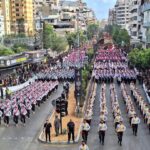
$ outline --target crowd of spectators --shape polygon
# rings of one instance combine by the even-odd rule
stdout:
[[[148,70],[146,70],[143,74],[143,82],[145,85],[146,86],[148,95],[150,96],[150,69]]]
[[[14,69],[12,73],[4,74],[0,75],[0,79],[3,87],[8,87],[18,85],[23,83],[29,80],[29,78],[31,78],[37,73],[41,70],[45,68],[46,68],[46,66],[42,64],[39,65],[35,64],[29,64],[27,65],[18,67]]]

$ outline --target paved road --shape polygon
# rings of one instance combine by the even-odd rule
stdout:
[[[118,142],[117,136],[115,132],[115,129],[113,125],[113,118],[111,110],[112,110],[111,105],[110,99],[110,95],[109,84],[107,84],[106,93],[107,104],[108,110],[108,122],[107,120],[108,129],[106,133],[105,144],[103,147],[100,143],[99,143],[97,131],[99,119],[99,107],[100,101],[99,103],[100,93],[100,85],[97,86],[97,92],[96,99],[94,107],[94,114],[93,119],[91,123],[91,130],[89,134],[88,144],[90,149],[91,150],[100,150],[98,149],[106,150],[110,150],[108,149],[115,150],[149,150],[150,144],[150,136],[148,132],[147,126],[144,124],[143,119],[136,105],[135,104],[136,111],[138,115],[141,119],[141,123],[139,126],[138,136],[136,137],[132,135],[132,130],[129,124],[129,121],[126,110],[126,107],[123,101],[123,98],[121,92],[120,85],[119,87],[116,83],[115,85],[117,92],[120,108],[123,116],[125,125],[127,128],[126,132],[124,134],[122,147],[119,146],[117,142]],[[143,89],[142,90],[141,85],[137,84],[137,85],[140,89],[143,96],[146,99]],[[130,95],[131,97],[131,92],[128,84],[127,87],[127,88]],[[133,96],[132,99],[133,101]]]
[[[103,146],[99,143],[97,131],[99,120],[99,115],[100,109],[99,111],[100,100],[99,102],[100,96],[100,85],[97,86],[96,97],[95,103],[94,106],[94,114],[93,119],[91,123],[91,130],[89,134],[88,143],[90,150],[100,150],[98,149],[107,150],[149,150],[150,144],[150,136],[148,132],[148,130],[146,126],[143,122],[143,120],[138,109],[136,109],[138,116],[141,117],[141,124],[139,125],[139,129],[138,136],[136,137],[132,135],[132,130],[130,126],[128,121],[128,117],[126,111],[126,107],[124,103],[123,103],[121,91],[119,86],[116,84],[117,93],[119,101],[119,103],[124,121],[127,128],[126,132],[124,134],[122,147],[119,146],[117,142],[117,136],[115,132],[115,129],[113,125],[113,118],[111,110],[112,110],[111,106],[109,84],[107,84],[106,92],[107,104],[108,110],[109,110],[107,126],[108,124],[108,131],[106,132],[105,145]],[[31,120],[27,120],[27,123],[25,127],[22,127],[21,125],[17,128],[12,125],[10,128],[0,127],[0,149],[5,150],[50,150],[48,149],[55,150],[77,150],[79,146],[80,142],[79,144],[69,145],[55,145],[43,144],[39,142],[38,143],[37,137],[38,139],[38,134],[47,116],[52,112],[52,108],[51,103],[52,102],[48,101],[46,103],[42,105],[40,109],[36,111],[36,112],[33,116],[32,114]],[[63,86],[60,86],[57,93],[55,93],[51,96],[50,100],[54,99],[61,93],[62,87]],[[145,97],[144,91],[142,89],[140,85],[138,83],[138,85],[143,96]],[[129,85],[127,85],[128,89],[129,94],[130,92]],[[136,103],[135,106],[137,108]]]
[[[57,92],[53,93],[50,97],[50,98],[46,103],[42,104],[40,108],[36,108],[36,113],[31,115],[31,119],[29,120],[28,118],[27,121],[26,125],[24,128],[20,123],[18,127],[15,127],[12,121],[10,123],[10,127],[7,128],[3,126],[0,126],[0,149],[5,150],[26,150],[30,149],[30,145],[35,145],[39,143],[37,140],[38,134],[41,129],[42,126],[48,115],[52,112],[53,108],[53,107],[51,104],[51,100],[56,99],[61,94],[62,90],[62,85],[60,85]]]

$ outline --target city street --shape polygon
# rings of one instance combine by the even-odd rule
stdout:
[[[150,146],[149,140],[150,142],[150,137],[147,126],[145,125],[141,116],[138,109],[136,111],[138,115],[141,119],[141,123],[139,126],[138,135],[137,137],[133,136],[131,127],[130,127],[126,111],[125,105],[123,102],[121,94],[120,87],[116,84],[117,91],[120,107],[125,125],[127,128],[124,134],[123,139],[123,144],[121,148],[117,142],[117,134],[116,136],[113,120],[113,116],[111,110],[110,96],[109,89],[109,84],[107,84],[107,88],[106,95],[108,111],[109,111],[108,115],[108,119],[107,123],[108,129],[106,132],[105,144],[103,147],[99,142],[98,135],[97,131],[98,131],[99,118],[99,114],[100,110],[99,108],[100,102],[99,104],[100,89],[100,85],[97,86],[97,93],[94,110],[94,116],[92,122],[90,133],[88,139],[88,144],[90,149],[95,150],[101,149],[106,150],[110,149],[113,150],[130,150],[134,149],[139,150],[148,150]],[[144,92],[141,87],[139,84],[139,87],[145,98],[145,96]],[[138,106],[134,107],[137,108],[137,107]],[[129,85],[128,88],[129,90]]]
[[[150,146],[150,136],[147,128],[143,121],[138,109],[136,109],[136,111],[138,115],[141,119],[141,123],[139,126],[138,136],[136,137],[132,135],[132,131],[128,121],[128,119],[125,107],[126,107],[122,100],[122,96],[121,93],[120,88],[116,83],[117,92],[120,106],[125,125],[127,128],[124,135],[123,139],[123,143],[122,147],[119,146],[117,142],[117,137],[113,124],[113,118],[111,110],[110,96],[109,89],[109,84],[107,84],[106,99],[107,97],[107,106],[109,111],[108,116],[108,129],[106,133],[105,144],[103,147],[99,142],[97,130],[98,129],[99,117],[100,108],[99,110],[100,101],[99,103],[100,91],[100,85],[101,87],[100,83],[97,87],[97,89],[96,100],[94,106],[94,115],[92,121],[91,128],[88,139],[88,143],[87,143],[90,149],[91,150],[96,150],[100,149],[107,150],[109,149],[114,150],[129,150],[133,149],[140,150],[148,150]],[[36,113],[31,116],[31,120],[27,120],[26,126],[24,128],[21,124],[20,126],[16,128],[13,124],[12,126],[8,128],[4,127],[0,127],[0,147],[4,150],[21,150],[19,149],[26,150],[46,150],[50,149],[55,150],[60,149],[60,148],[64,150],[75,150],[79,148],[80,142],[78,144],[62,145],[58,145],[44,144],[39,142],[38,139],[38,134],[41,129],[44,122],[47,116],[51,113],[53,108],[51,104],[51,100],[56,98],[60,94],[62,90],[62,86],[60,85],[58,90],[57,92],[52,94],[49,101],[48,101],[39,108],[36,109]],[[138,85],[144,97],[145,97],[145,94],[141,87],[141,85]],[[128,88],[129,90],[129,86],[128,84]]]
[[[35,114],[32,114],[30,119],[27,119],[26,125],[24,128],[21,124],[21,122],[16,128],[15,126],[12,120],[11,119],[10,125],[8,128],[3,126],[4,125],[0,126],[0,145],[1,149],[6,150],[26,150],[30,149],[30,145],[38,145],[38,135],[48,115],[52,112],[53,108],[52,104],[51,106],[51,101],[56,98],[59,97],[62,92],[62,85],[60,85],[57,91],[50,96],[49,100],[48,100],[43,104],[42,104],[40,108],[36,107],[36,111]]]
[[[103,150],[150,150],[150,0],[0,0],[0,150]]]

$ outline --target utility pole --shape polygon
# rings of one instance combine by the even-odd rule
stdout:
[[[82,91],[81,93],[82,87],[82,72],[80,62],[80,38],[79,27],[79,23],[80,7],[80,0],[78,0],[77,3],[78,3],[77,16],[77,66],[75,70],[75,89],[76,103],[77,107],[76,105],[77,110],[76,111],[79,116],[80,111],[80,107],[82,94],[81,95]]]

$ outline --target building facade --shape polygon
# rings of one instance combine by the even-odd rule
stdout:
[[[11,33],[11,27],[10,12],[10,0],[0,0],[0,8],[1,14],[4,18],[3,17],[4,21],[4,27],[5,33],[6,35],[10,35]]]
[[[13,34],[20,34],[22,33],[28,36],[32,36],[34,34],[33,15],[33,1],[31,0],[10,0],[11,19],[11,30]]]
[[[141,0],[130,0],[129,5],[130,18],[129,23],[129,31],[131,39],[131,44],[136,46],[138,43],[139,45],[139,43],[142,38],[142,21],[141,23],[142,19],[141,21],[142,17],[140,15],[140,8]]]
[[[5,34],[4,21],[4,16],[0,15],[0,37],[3,37]]]
[[[142,0],[141,3],[141,8],[140,6],[141,13],[142,19],[143,17],[142,22],[142,37],[141,41],[144,48],[146,48],[150,47],[150,0]]]
[[[117,0],[116,4],[115,5],[116,20],[116,24],[122,27],[123,28],[127,29],[128,31],[129,29],[129,16],[130,18],[129,14],[130,16],[129,7],[129,0]]]
[[[64,33],[68,32],[72,32],[76,31],[79,26],[80,31],[81,30],[86,30],[87,26],[87,24],[94,23],[96,19],[93,10],[87,7],[87,4],[81,1],[62,0],[60,1],[57,0],[57,3],[56,1],[51,3],[50,6],[50,11],[49,15],[44,15],[44,14],[43,10],[40,16],[37,16],[36,23],[37,24],[36,27],[37,30],[40,30],[40,20],[45,21],[52,25],[55,29],[56,32],[60,33],[60,35],[64,35]]]
[[[116,24],[116,12],[114,8],[113,9],[109,9],[108,20],[108,24],[110,24],[111,25]]]

